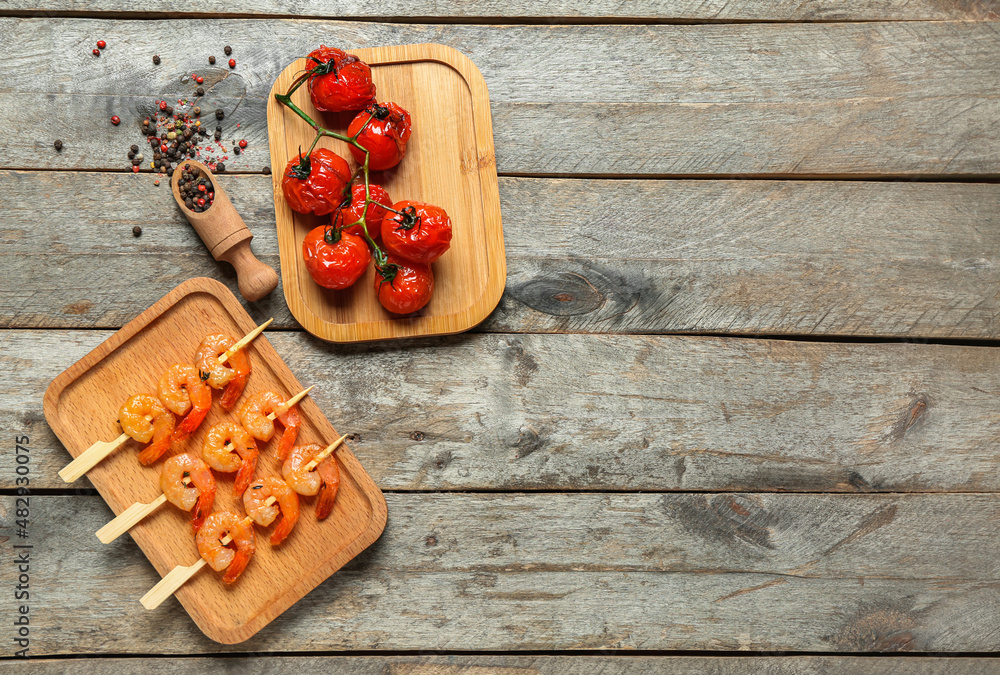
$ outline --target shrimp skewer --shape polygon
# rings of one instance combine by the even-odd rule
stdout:
[[[229,355],[225,361],[220,361],[220,355],[227,355],[228,351],[236,342],[232,337],[222,333],[207,335],[197,349],[195,364],[204,377],[207,373],[206,384],[215,389],[225,389],[220,403],[225,410],[230,410],[241,395],[251,370],[250,360],[244,350],[240,350]]]
[[[329,456],[347,438],[346,434],[323,450],[318,444],[293,447],[282,467],[282,475],[288,485],[300,495],[309,496],[320,494],[316,506],[316,516],[318,520],[323,520],[331,513],[340,483],[340,473],[338,463]]]
[[[130,397],[119,411],[119,420],[124,433],[112,442],[97,442],[81,454],[59,472],[59,476],[67,483],[75,481],[118,448],[130,437],[141,443],[152,443],[139,454],[140,462],[147,465],[157,460],[169,447],[169,443],[175,424],[175,418],[156,397],[148,394],[140,394]]]
[[[96,535],[101,542],[107,544],[114,540],[168,501],[183,510],[192,512],[192,526],[196,533],[204,519],[210,512],[215,497],[216,487],[215,479],[208,467],[202,460],[191,454],[182,454],[168,458],[164,464],[160,477],[160,484],[163,494],[150,503],[135,503],[107,524],[97,531]]]
[[[222,580],[227,583],[232,583],[239,577],[255,550],[255,541],[252,519],[248,517],[241,520],[237,514],[230,512],[218,512],[210,515],[196,536],[196,540],[201,558],[194,564],[187,566],[176,566],[139,600],[147,610],[156,608],[207,564],[218,571],[227,570]],[[233,543],[238,547],[235,552],[226,547]],[[223,550],[228,551],[229,555],[224,554]]]
[[[261,391],[249,397],[239,411],[240,422],[256,439],[266,442],[270,440],[275,432],[274,423],[276,419],[282,423],[284,429],[278,451],[278,458],[283,461],[297,438],[301,420],[297,404],[313,387],[309,387],[287,401],[283,401],[280,395],[272,391]]]
[[[259,525],[266,527],[272,524],[280,511],[282,518],[273,532],[270,539],[271,545],[278,545],[286,538],[293,528],[299,518],[299,501],[297,493],[281,480],[273,477],[267,477],[253,482],[243,494],[243,501],[246,512]]]
[[[210,428],[205,437],[202,449],[202,457],[208,465],[220,472],[227,473],[237,472],[234,488],[237,495],[242,495],[251,482],[257,463],[259,452],[252,436],[243,427],[231,422],[222,422]]]
[[[198,428],[210,409],[212,401],[211,389],[206,385],[199,370],[191,364],[178,364],[169,367],[160,380],[158,389],[160,401],[175,414],[185,416],[173,433],[170,439],[171,444],[183,442]]]

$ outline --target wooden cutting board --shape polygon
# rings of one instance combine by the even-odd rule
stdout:
[[[273,549],[269,543],[271,528],[257,528],[255,553],[242,576],[231,587],[223,583],[219,574],[206,567],[174,594],[206,636],[227,645],[248,639],[376,540],[384,529],[388,512],[382,493],[345,444],[334,453],[341,471],[341,483],[333,511],[325,521],[315,520],[315,497],[300,498],[300,519],[286,541]],[[238,339],[256,326],[234,295],[222,283],[206,278],[196,278],[183,283],[55,379],[44,396],[44,414],[50,426],[74,458],[97,440],[112,440],[122,432],[116,423],[120,406],[134,393],[155,393],[160,376],[172,363],[193,361],[196,349],[205,334],[225,332]],[[136,458],[142,445],[131,440],[86,474],[116,515],[135,502],[150,502],[158,496],[161,461],[144,468]],[[166,503],[129,532],[162,577],[176,565],[190,565],[199,559],[188,513]],[[288,398],[304,388],[264,336],[259,336],[247,350],[253,369],[237,408],[251,394],[269,388]],[[328,444],[340,436],[310,397],[299,403],[302,419],[298,443]],[[236,418],[218,405],[219,392],[214,392],[212,410],[183,449],[199,454],[205,432],[215,423]],[[214,509],[243,512],[242,501],[233,494],[234,475],[215,472],[218,485]],[[256,477],[280,476],[280,464],[275,455],[281,434],[280,429],[269,443],[261,443]],[[136,605],[148,588],[133,588]],[[107,546],[122,545],[120,539]]]
[[[286,92],[295,78],[308,66],[305,58],[295,61],[280,74],[272,88],[267,109],[277,230],[284,295],[292,314],[306,330],[327,341],[351,342],[463,332],[479,323],[497,306],[505,285],[506,269],[488,92],[480,70],[462,53],[440,44],[411,45],[348,50],[370,65],[379,102],[395,102],[411,113],[413,130],[403,161],[391,170],[371,173],[371,182],[385,186],[394,202],[409,199],[435,204],[447,210],[453,225],[452,248],[433,266],[436,287],[430,303],[415,315],[400,318],[385,311],[374,296],[374,268],[349,289],[338,291],[324,289],[311,280],[302,260],[302,243],[309,230],[329,223],[329,217],[306,216],[292,211],[284,200],[281,183],[287,162],[312,144],[315,134],[303,120],[275,100],[273,94]],[[313,108],[306,83],[296,91],[291,100],[324,127],[344,133],[356,113],[324,114]],[[330,148],[356,166],[345,142],[323,137],[318,146]]]

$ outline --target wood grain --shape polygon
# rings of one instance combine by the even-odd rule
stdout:
[[[507,275],[488,93],[480,71],[462,53],[437,43],[356,50],[356,55],[371,66],[372,78],[382,101],[394,101],[417,120],[402,163],[389,171],[373,172],[372,181],[382,185],[394,201],[410,200],[437,205],[448,213],[452,229],[451,249],[433,264],[434,293],[426,307],[408,316],[392,315],[382,307],[372,289],[380,280],[372,264],[352,288],[332,292],[315,284],[302,261],[303,241],[314,227],[329,226],[329,219],[295,213],[285,201],[280,170],[272,175],[277,232],[285,300],[293,316],[306,330],[322,339],[343,343],[458,333],[470,329],[488,316],[499,302]],[[312,144],[317,134],[306,122],[273,98],[286,92],[309,64],[303,58],[290,64],[277,79],[269,95],[268,122],[272,165],[282,168]],[[338,116],[321,114],[312,104],[306,86],[293,93],[292,102],[316,122],[332,126]],[[318,145],[350,159],[349,144],[325,137]]]
[[[855,492],[999,491],[995,453],[999,356],[996,349],[906,344],[835,344],[718,338],[470,335],[394,345],[336,347],[299,333],[273,333],[268,338],[301,380],[317,385],[310,398],[346,432],[361,435],[351,446],[380,487],[398,490],[775,490]],[[40,394],[60,369],[100,343],[106,332],[0,331],[0,360],[10,373],[0,384],[0,434],[31,437],[36,487],[64,487],[54,474],[70,459],[39,416]],[[0,452],[0,487],[13,487],[14,457]]]
[[[213,333],[243,336],[256,327],[232,294],[219,283],[198,277],[179,286],[54,379],[44,394],[45,419],[74,457],[117,426],[118,408],[132,394],[155,390],[161,374],[173,363],[189,363],[203,335]],[[245,641],[352,559],[380,535],[387,518],[382,494],[346,446],[335,455],[342,479],[330,519],[321,522],[307,516],[299,520],[295,533],[278,550],[261,544],[239,582],[227,588],[211,573],[198,574],[175,593],[195,623],[212,639],[229,644]],[[116,515],[137,502],[148,502],[160,494],[158,464],[144,467],[135,460],[136,443],[128,443],[86,474]],[[132,528],[129,533],[161,575],[199,561],[187,514],[175,509],[161,509]],[[246,349],[255,366],[245,394],[269,390],[289,397],[303,388],[264,336],[259,337]],[[299,403],[303,419],[298,443],[325,445],[339,436],[311,399]],[[213,407],[187,446],[201,449],[207,429],[220,422],[232,420],[232,415]],[[242,499],[233,490],[220,487],[216,494],[214,510],[242,512]],[[257,466],[257,476],[280,475],[271,455],[265,454]],[[223,487],[229,477],[219,479]]]
[[[440,19],[473,23],[485,21],[501,24],[517,19],[542,19],[552,23],[583,23],[628,20],[658,22],[683,21],[902,21],[997,20],[1000,8],[995,0],[922,0],[914,2],[887,0],[812,1],[807,3],[791,0],[766,1],[754,0],[721,1],[675,0],[669,3],[647,0],[595,3],[584,0],[551,0],[541,3],[524,0],[489,0],[473,3],[456,0],[326,0],[319,2],[300,0],[249,0],[237,6],[218,0],[206,0],[198,5],[198,12],[214,15],[287,16],[375,19],[410,22]],[[179,0],[161,0],[155,4],[139,7],[126,0],[7,0],[3,12],[86,12],[89,16],[100,13],[181,16],[191,12],[191,6]]]
[[[186,675],[216,668],[230,668],[249,675],[272,673],[279,675],[297,675],[303,672],[321,672],[337,675],[643,675],[653,672],[680,675],[825,675],[831,673],[852,673],[858,675],[979,675],[1000,671],[1000,659],[992,657],[966,657],[926,656],[918,658],[890,658],[874,656],[637,656],[625,652],[614,655],[548,656],[483,655],[413,656],[284,656],[263,654],[244,657],[203,657],[172,660],[170,672]],[[33,673],[112,674],[127,668],[146,670],[162,667],[164,660],[155,658],[91,658],[84,659],[36,659],[7,668]]]
[[[0,33],[21,35],[22,46],[0,65],[0,126],[19,129],[9,140],[0,165],[5,168],[125,169],[124,150],[140,136],[130,131],[157,97],[191,96],[193,86],[181,78],[197,70],[207,78],[206,108],[240,109],[225,125],[225,140],[233,138],[235,121],[252,150],[229,161],[229,169],[258,170],[267,162],[265,95],[277,75],[306,49],[323,42],[350,47],[436,41],[462,51],[481,69],[490,89],[499,172],[524,174],[671,175],[1000,175],[994,120],[1000,115],[998,23],[891,23],[659,26],[525,26],[415,25],[287,21],[190,21],[96,21],[0,18]],[[205,56],[192,53],[185,44],[217,44],[219,34],[250,46],[235,72],[206,66]],[[78,46],[104,34],[110,45],[99,61]],[[53,63],[34,57],[38,51],[75,55]],[[67,145],[60,154],[51,149],[55,129]],[[119,128],[103,123],[115,110],[126,122]],[[183,29],[190,39],[173,48],[175,31]],[[159,52],[163,65],[154,68],[148,55]],[[24,116],[22,110],[40,110],[44,114]]]
[[[244,645],[230,648],[207,641],[172,600],[154,614],[143,611],[134,600],[157,576],[128,539],[102,547],[91,534],[109,513],[97,497],[31,497],[34,517],[32,589],[40,599],[31,615],[33,655],[105,652],[128,653],[199,654],[239,650],[254,652],[336,650],[458,649],[462,650],[623,649],[791,650],[869,652],[916,651],[987,651],[999,648],[995,565],[990,564],[1000,540],[995,525],[1000,509],[996,495],[497,495],[389,495],[393,522],[379,542]],[[13,496],[0,497],[3,536],[13,535]],[[0,566],[0,581],[12,588],[16,569]],[[14,608],[8,603],[0,608],[0,619],[10,622]],[[66,621],[85,612],[86,622]]]
[[[623,181],[502,178],[500,184],[508,264],[507,286],[499,308],[478,330],[517,332],[695,332],[965,338],[1000,337],[1000,227],[1000,185],[766,181]],[[162,186],[155,187],[148,176],[0,171],[0,264],[17,283],[0,286],[0,325],[7,327],[120,327],[181,281],[194,276],[212,276],[236,288],[233,270],[213,261]],[[219,179],[254,234],[253,250],[267,263],[278,265],[273,205],[267,176],[223,176]],[[279,292],[246,307],[256,322],[274,316],[278,327],[296,327]],[[108,194],[117,196],[115,212],[106,208]],[[131,236],[135,224],[145,228],[141,238]]]

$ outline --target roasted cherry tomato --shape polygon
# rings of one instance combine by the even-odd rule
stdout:
[[[395,314],[409,314],[423,308],[431,298],[434,286],[434,277],[430,266],[405,260],[389,255],[387,266],[376,270],[374,287],[379,300],[385,309]]]
[[[331,213],[344,201],[344,190],[351,178],[351,172],[347,161],[327,148],[317,148],[306,159],[300,154],[292,159],[286,166],[282,182],[283,194],[290,207],[300,213],[313,213],[317,215],[326,215]]]
[[[321,226],[315,228],[308,233],[303,243],[303,254],[307,270],[315,282],[325,288],[339,290],[352,286],[365,272],[371,259],[368,247],[362,238],[348,232],[340,232],[338,241],[332,242],[333,237],[338,236],[332,228]]]
[[[318,110],[328,112],[360,111],[375,100],[376,88],[372,80],[370,67],[356,56],[348,54],[341,50],[322,46],[310,53],[307,58],[310,64],[309,90],[313,104]]]
[[[363,183],[355,183],[352,187],[350,200],[345,200],[331,216],[333,226],[338,227],[358,221],[362,215],[365,196],[365,187]],[[369,196],[375,203],[370,203],[365,218],[365,222],[369,235],[374,239],[380,237],[382,219],[389,212],[375,204],[392,205],[388,192],[380,185],[369,184]],[[359,224],[344,230],[363,237],[362,225]]]
[[[370,153],[369,170],[385,170],[397,165],[405,154],[406,146],[411,134],[411,118],[407,111],[393,103],[372,104],[367,107],[354,118],[348,128],[348,136],[352,137],[361,132],[356,141]],[[362,165],[365,160],[365,152],[352,145],[348,148],[356,161]]]
[[[437,260],[449,249],[452,236],[451,222],[446,212],[437,206],[408,200],[404,200],[393,205],[393,209],[402,213],[387,212],[381,224],[381,235],[383,243],[388,252],[410,261],[429,264]]]

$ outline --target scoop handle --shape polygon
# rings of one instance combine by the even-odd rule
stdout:
[[[249,301],[257,301],[271,292],[278,286],[278,275],[275,270],[255,257],[250,248],[250,239],[248,238],[239,242],[219,255],[216,259],[228,261],[237,272],[239,292]]]

